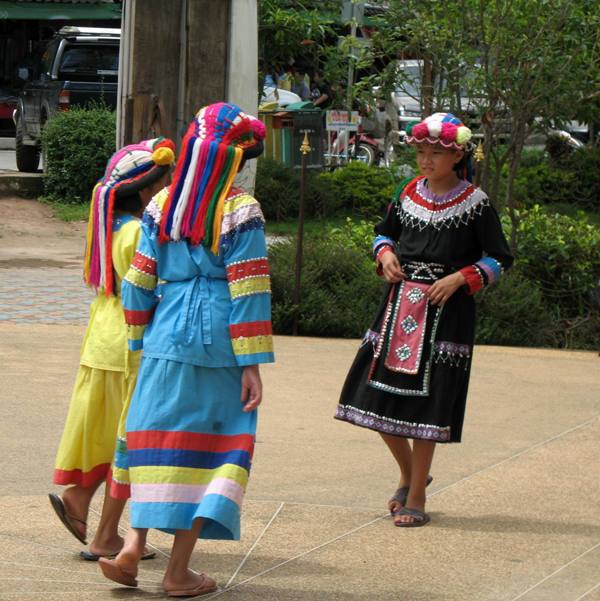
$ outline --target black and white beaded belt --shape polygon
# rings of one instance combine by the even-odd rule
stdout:
[[[413,281],[418,281],[430,283],[434,282],[451,273],[452,271],[449,267],[443,264],[433,262],[407,261],[402,263],[402,268],[408,280]]]

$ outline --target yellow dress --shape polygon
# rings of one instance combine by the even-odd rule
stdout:
[[[111,468],[120,422],[123,429],[128,405],[134,389],[139,363],[139,352],[128,351],[126,322],[120,299],[121,280],[128,271],[136,249],[140,233],[140,221],[131,215],[121,215],[115,219],[113,229],[112,255],[117,296],[106,297],[103,290],[99,291],[90,308],[90,317],[82,346],[80,364],[64,429],[57,454],[53,480],[55,484],[75,484],[85,487],[93,486],[103,479],[110,478]]]

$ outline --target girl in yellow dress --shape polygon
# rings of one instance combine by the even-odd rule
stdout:
[[[87,544],[87,518],[91,499],[104,480],[107,484],[100,523],[88,550],[81,553],[83,559],[96,560],[102,556],[114,556],[122,548],[123,540],[118,533],[118,524],[127,499],[127,494],[117,494],[115,499],[109,493],[118,426],[123,422],[135,384],[139,362],[139,354],[128,351],[126,322],[120,298],[121,281],[132,261],[140,235],[140,216],[152,196],[167,185],[171,165],[174,161],[174,144],[170,140],[158,138],[125,147],[114,154],[109,161],[104,176],[96,186],[92,195],[84,268],[84,281],[98,291],[91,305],[89,322],[83,341],[79,368],[62,437],[57,454],[53,480],[56,485],[71,485],[60,495],[50,493],[51,504],[65,527],[83,544]],[[118,488],[118,482],[113,482],[113,489]]]

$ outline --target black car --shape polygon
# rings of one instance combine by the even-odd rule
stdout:
[[[50,42],[42,56],[37,72],[24,72],[27,81],[19,96],[13,117],[16,129],[16,161],[18,169],[25,172],[35,172],[38,168],[41,149],[41,134],[44,124],[59,111],[67,110],[73,106],[86,106],[93,102],[100,103],[112,108],[116,108],[117,96],[120,29],[89,28],[68,26],[62,28]]]

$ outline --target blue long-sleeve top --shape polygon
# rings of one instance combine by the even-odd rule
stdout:
[[[206,367],[222,367],[245,366],[274,361],[271,319],[271,295],[269,269],[262,211],[256,199],[242,191],[234,190],[224,204],[218,256],[202,245],[193,246],[184,241],[160,243],[158,239],[162,210],[168,194],[165,189],[151,200],[143,217],[141,236],[133,262],[123,281],[121,295],[129,332],[129,348],[135,351],[143,348],[144,356],[173,360]]]

